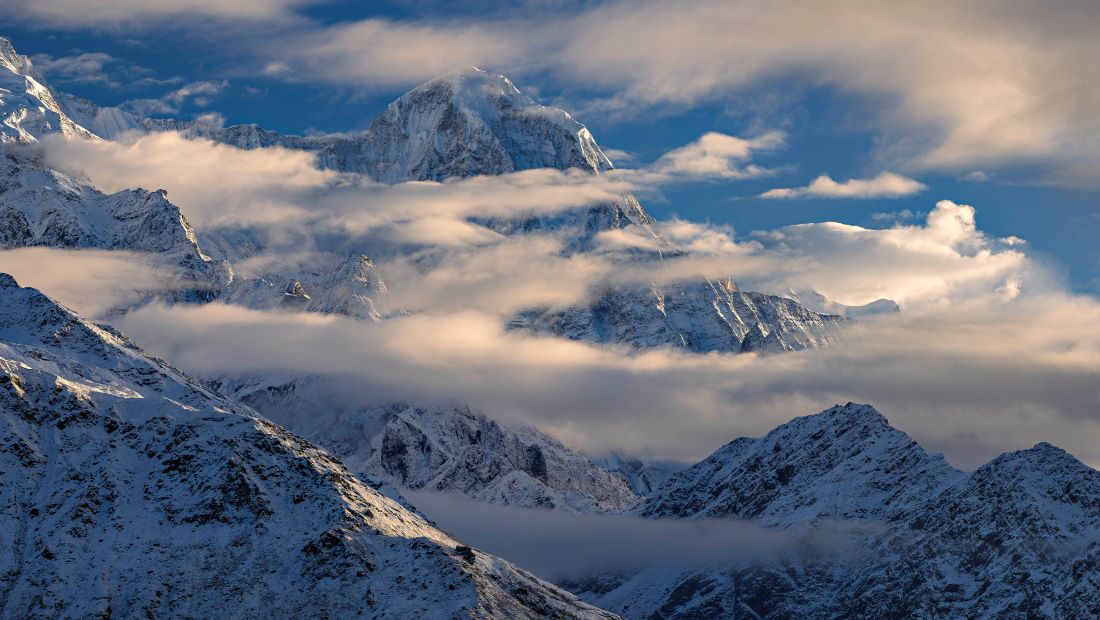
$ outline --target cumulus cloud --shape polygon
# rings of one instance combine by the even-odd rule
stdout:
[[[785,136],[778,132],[772,132],[753,139],[745,139],[716,132],[708,132],[691,144],[675,149],[663,155],[649,168],[648,172],[672,178],[679,177],[696,178],[739,179],[756,177],[766,175],[769,171],[754,164],[738,165],[747,161],[755,152],[773,150],[783,145]]]
[[[892,198],[910,196],[924,191],[927,187],[923,184],[910,178],[890,172],[884,172],[871,179],[852,179],[842,182],[837,182],[827,175],[821,175],[805,187],[772,189],[762,193],[761,197],[771,199],[807,198],[854,198],[859,199],[888,197]]]
[[[918,305],[941,304],[1000,291],[1006,295],[1013,288],[1012,283],[1027,280],[1033,287],[1044,288],[1049,274],[1039,275],[1026,255],[1006,243],[990,238],[977,228],[974,208],[944,200],[937,203],[922,225],[898,225],[888,228],[866,228],[834,222],[803,224],[754,233],[764,252],[780,259],[804,259],[794,270],[777,273],[760,285],[776,290],[815,288],[829,297],[854,306],[883,298],[893,299],[908,309]]]

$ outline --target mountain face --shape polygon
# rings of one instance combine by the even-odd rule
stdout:
[[[782,425],[762,438],[740,438],[726,445],[701,462],[674,475],[634,510],[638,515],[651,518],[742,518],[780,526],[809,523],[822,519],[889,519],[894,510],[901,510],[934,495],[962,475],[938,455],[930,455],[905,434],[889,426],[885,418],[870,406],[849,403]]]
[[[505,427],[459,404],[412,406],[400,402],[365,407],[358,399],[342,395],[339,384],[332,385],[320,378],[290,378],[285,381],[270,379],[223,381],[217,387],[291,430],[302,433],[334,453],[354,471],[400,487],[455,492],[489,503],[522,507],[559,509],[573,514],[623,510],[638,500],[624,477],[608,471],[535,429]]]
[[[673,347],[695,352],[776,352],[797,350],[825,345],[839,332],[842,322],[840,317],[820,314],[806,309],[793,300],[760,293],[741,292],[732,285],[708,280],[661,286],[608,287],[587,305],[559,311],[527,311],[514,318],[508,326],[513,329],[524,329],[581,341],[627,345],[634,348]]]
[[[634,493],[641,497],[645,497],[650,495],[674,474],[684,468],[684,464],[668,461],[657,461],[645,460],[615,452],[594,461],[601,467],[611,472],[617,473],[626,479]]]
[[[578,168],[598,173],[613,167],[596,144],[589,131],[563,110],[542,106],[523,94],[505,77],[472,68],[422,84],[394,101],[364,132],[308,137],[286,136],[253,126],[217,127],[208,124],[146,119],[140,121],[149,130],[174,130],[190,137],[208,138],[244,149],[278,146],[316,152],[322,168],[364,174],[385,183],[431,180],[436,181],[480,175],[493,175],[538,168]]]
[[[1002,455],[971,474],[953,469],[938,455],[930,455],[868,405],[847,404],[788,422],[762,438],[742,438],[731,442],[700,463],[676,474],[632,510],[645,518],[743,518],[795,537],[807,553],[765,555],[724,565],[682,570],[654,568],[632,575],[572,581],[570,585],[590,601],[630,618],[933,617],[1088,618],[1100,612],[1100,473],[1049,444]]]
[[[181,281],[161,293],[176,301],[197,301],[213,299],[232,279],[232,272],[227,262],[210,259],[200,248],[192,228],[177,207],[168,201],[165,191],[123,190],[107,196],[83,181],[47,168],[33,154],[0,147],[0,249],[38,246],[71,249],[127,250],[152,254],[151,263],[172,268]]]
[[[612,618],[498,559],[461,545],[420,517],[368,487],[327,454],[242,406],[209,392],[163,362],[149,358],[121,334],[88,323],[35,290],[21,287],[9,276],[0,274],[0,519],[0,618],[141,616],[238,617],[305,616],[353,617]]]
[[[58,96],[44,81],[34,68],[28,58],[17,53],[8,39],[0,37],[0,143],[33,143],[44,135],[58,133],[68,136],[95,139],[92,133],[69,118],[63,109]]]

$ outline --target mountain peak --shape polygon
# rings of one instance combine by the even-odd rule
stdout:
[[[585,169],[598,174],[612,167],[586,128],[562,109],[543,106],[521,92],[507,77],[471,66],[436,78],[412,89],[390,104],[382,115],[371,124],[367,134],[378,152],[368,166],[381,181],[429,180],[505,173],[536,168]]]
[[[806,523],[825,518],[887,518],[895,511],[932,494],[961,475],[939,455],[928,454],[906,434],[890,426],[884,417],[871,405],[848,403],[785,423],[761,438],[741,438],[729,443],[698,464],[675,475],[648,500],[639,506],[638,513],[648,517],[674,516],[696,518],[732,516],[757,519],[769,524],[788,525]]]
[[[19,288],[19,285],[15,278],[9,274],[0,272],[0,289],[7,288]]]

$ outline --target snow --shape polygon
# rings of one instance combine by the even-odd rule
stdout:
[[[971,474],[955,470],[938,455],[929,454],[870,406],[850,403],[783,424],[763,438],[739,438],[701,462],[674,475],[633,510],[645,518],[741,518],[798,536],[805,551],[797,556],[763,557],[730,565],[679,570],[652,568],[608,582],[597,578],[567,584],[593,603],[631,618],[687,618],[746,615],[752,617],[1092,617],[1100,605],[1100,474],[1053,445],[1040,444],[1029,450],[1005,453]]]
[[[360,480],[329,455],[238,404],[211,393],[175,369],[147,357],[123,337],[104,331],[6,275],[0,277],[0,422],[7,431],[0,436],[0,531],[5,532],[0,552],[0,617],[180,616],[205,617],[337,616],[342,617],[611,618],[606,614],[496,558],[468,548]]]

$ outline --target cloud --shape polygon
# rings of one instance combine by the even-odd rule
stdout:
[[[745,139],[714,132],[708,132],[691,144],[673,150],[661,156],[650,168],[652,173],[669,177],[733,179],[743,179],[766,175],[770,171],[755,165],[740,167],[738,163],[747,161],[755,152],[773,150],[783,145],[785,136],[778,132],[772,132],[753,139]]]
[[[528,5],[520,10],[404,21],[377,18],[303,30],[293,44],[268,50],[269,60],[284,68],[287,79],[327,82],[353,86],[410,85],[457,66],[474,64],[521,75],[548,75],[561,84],[597,92],[619,115],[627,108],[639,113],[661,105],[688,107],[750,94],[763,85],[787,84],[791,88],[825,86],[854,97],[853,114],[857,123],[878,134],[877,160],[883,165],[909,173],[930,169],[962,172],[1031,165],[1034,178],[1086,184],[1095,182],[1100,111],[1100,86],[1088,61],[1100,51],[1090,25],[1100,16],[1094,6],[1065,5],[1050,9],[1013,1],[992,14],[980,3],[954,3],[941,0],[923,4],[858,1],[837,6],[782,0],[777,2],[690,0],[673,5],[652,1],[594,3],[570,12]]]
[[[188,140],[176,133],[163,132],[124,138],[118,141],[78,141],[55,137],[43,141],[47,160],[51,166],[86,177],[99,189],[109,193],[128,188],[167,189],[171,200],[178,205],[193,224],[201,229],[229,225],[271,224],[305,219],[308,215],[306,194],[335,182],[337,175],[319,170],[314,166],[314,154],[278,148],[248,151],[208,141]]]
[[[988,237],[977,228],[974,207],[940,200],[928,214],[924,225],[902,225],[881,229],[866,228],[833,222],[794,225],[755,234],[764,252],[782,260],[802,260],[794,270],[780,272],[762,285],[775,290],[814,288],[834,300],[857,305],[883,298],[895,300],[908,310],[918,305],[947,304],[957,300],[1012,290],[1011,283],[1026,280],[1034,287],[1045,290],[1049,274],[1038,275],[1026,255],[1011,246]]]
[[[854,323],[835,346],[789,355],[690,355],[660,349],[627,356],[616,350],[504,331],[498,316],[472,312],[406,316],[374,324],[330,316],[259,312],[230,306],[172,307],[149,306],[125,316],[119,326],[149,350],[197,373],[308,372],[343,379],[359,399],[399,398],[412,401],[461,399],[506,424],[533,424],[578,448],[598,453],[611,449],[648,452],[664,458],[695,460],[740,435],[760,435],[791,418],[851,400],[876,404],[892,422],[934,450],[944,451],[954,463],[972,468],[1000,451],[1047,440],[1066,448],[1087,462],[1099,464],[1100,421],[1093,415],[1100,395],[1100,342],[1093,327],[1100,318],[1100,304],[1089,298],[1049,295],[1012,302],[988,299]]]
[[[0,270],[13,276],[24,286],[33,286],[65,305],[88,317],[100,317],[114,309],[140,302],[151,292],[162,290],[172,281],[173,271],[166,267],[158,267],[159,257],[134,252],[94,250],[69,250],[36,247],[0,250]]]
[[[697,257],[701,255],[731,255],[744,256],[757,247],[750,242],[740,244],[734,240],[735,233],[732,227],[697,223],[677,218],[655,223],[655,228],[662,237],[670,242],[679,250],[690,253]],[[628,249],[651,250],[655,247],[653,238],[643,229],[636,227],[628,227],[603,231],[597,235],[597,244],[606,249],[617,250]]]
[[[293,45],[278,44],[267,51],[274,58],[266,65],[265,74],[286,77],[290,80],[343,82],[364,86],[404,86],[425,81],[444,73],[472,65],[486,66],[505,58],[520,58],[512,54],[520,51],[515,44],[516,33],[503,30],[505,24],[445,24],[398,22],[381,19],[367,19],[359,22],[337,24],[328,28],[307,32]]]
[[[374,182],[363,176],[318,169],[312,153],[275,147],[245,150],[203,139],[188,139],[175,132],[127,135],[118,140],[98,142],[74,141],[58,137],[43,140],[47,161],[54,167],[87,177],[95,186],[108,193],[131,187],[163,188],[198,229],[208,231],[229,227],[265,227],[270,233],[293,224],[300,235],[338,232],[350,238],[369,235],[395,243],[442,245],[484,244],[499,239],[499,235],[467,219],[476,217],[481,224],[494,219],[546,216],[587,205],[620,201],[625,191],[653,191],[664,183],[680,182],[691,175],[725,178],[734,170],[728,159],[748,157],[755,149],[774,143],[775,137],[746,140],[715,134],[673,152],[647,167],[621,171],[621,179],[606,179],[576,170],[532,169],[509,174],[430,182],[410,182],[388,185]],[[160,101],[173,106],[188,99],[218,92],[225,84],[199,83],[182,88]],[[199,118],[216,125],[224,119],[212,113]],[[707,242],[720,242],[721,232]]]
[[[910,196],[921,192],[928,188],[925,185],[910,178],[890,172],[884,172],[871,179],[852,179],[842,182],[835,181],[827,175],[822,175],[816,178],[807,187],[771,189],[761,194],[761,198],[776,199],[805,198],[853,198],[857,199],[878,198],[892,198]]]
[[[156,99],[135,99],[127,101],[123,105],[127,110],[141,116],[148,116],[160,114],[178,114],[188,102],[196,107],[205,107],[229,85],[228,81],[203,81],[191,82]]]
[[[653,520],[617,515],[573,516],[560,511],[515,508],[478,503],[457,495],[418,491],[401,490],[404,496],[441,528],[474,547],[516,563],[545,579],[580,578],[619,572],[632,572],[643,569],[686,569],[718,563],[724,564],[825,551],[836,551],[836,546],[811,533],[781,533],[746,522],[729,519],[689,521]]]
[[[180,78],[158,79],[154,71],[131,62],[100,52],[87,52],[57,58],[47,54],[36,54],[31,58],[33,66],[48,78],[49,82],[63,84],[98,84],[109,88],[118,89],[167,84],[177,82]]]
[[[205,19],[262,21],[280,21],[289,19],[296,9],[320,2],[316,0],[183,0],[175,2],[149,2],[142,0],[98,0],[92,3],[75,0],[38,0],[29,3],[16,0],[0,0],[0,8],[13,18],[39,27],[46,25],[61,28],[113,27],[171,23],[179,26],[179,21],[193,21]]]

